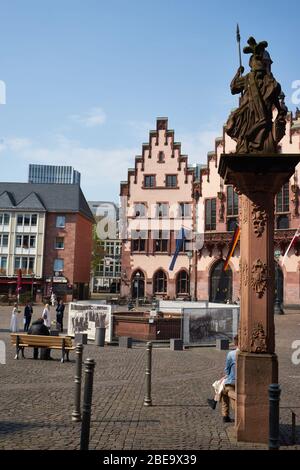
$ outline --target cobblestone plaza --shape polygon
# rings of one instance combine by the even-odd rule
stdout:
[[[152,394],[153,407],[144,407],[143,402],[145,391],[145,344],[139,343],[131,349],[120,349],[116,346],[97,347],[91,344],[84,347],[84,358],[91,357],[96,360],[90,441],[90,449],[122,450],[159,449],[197,450],[202,449],[267,449],[264,445],[236,444],[233,437],[233,426],[223,424],[218,408],[214,411],[209,408],[206,401],[212,394],[211,383],[222,375],[226,352],[217,350],[213,347],[190,348],[184,351],[172,351],[166,347],[153,347]],[[33,361],[32,350],[25,349],[26,359],[14,360],[15,349],[10,345],[9,330],[10,308],[1,307],[0,326],[0,339],[6,343],[6,365],[0,365],[1,376],[0,431],[0,449],[79,449],[80,437],[80,424],[71,422],[74,390],[75,354],[71,353],[71,361],[61,364],[59,351],[52,351],[53,361]],[[294,365],[291,360],[292,352],[291,343],[300,338],[300,315],[289,314],[276,317],[276,342],[279,359],[280,383],[282,388],[280,420],[281,424],[281,448],[300,449],[300,398],[298,393],[300,380],[300,365]],[[297,426],[296,445],[291,445],[291,407],[297,414]],[[39,308],[35,306],[33,319],[38,317]]]

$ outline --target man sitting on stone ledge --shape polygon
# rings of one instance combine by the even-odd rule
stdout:
[[[231,391],[235,391],[235,373],[236,355],[238,348],[238,337],[237,334],[234,338],[235,349],[229,352],[228,353],[226,358],[225,371],[226,376],[224,386],[222,391],[220,397],[221,410],[223,418],[223,422],[227,423],[229,422],[233,422],[234,420],[230,418],[229,411],[230,413],[230,398],[228,394]]]
[[[216,407],[218,401],[220,401],[222,409],[222,414],[224,423],[230,423],[233,421],[229,415],[230,403],[230,399],[228,393],[235,390],[235,368],[236,356],[238,341],[238,337],[237,334],[234,338],[235,349],[227,354],[225,368],[225,372],[226,376],[213,384],[214,388],[218,384],[219,390],[215,389],[216,393],[214,399],[208,399],[207,401],[210,407],[214,410]],[[220,393],[220,386],[223,387]]]

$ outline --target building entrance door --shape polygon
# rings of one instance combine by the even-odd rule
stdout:
[[[212,302],[224,303],[228,301],[232,302],[232,271],[229,266],[226,271],[223,270],[224,264],[224,260],[218,260],[213,266],[210,273],[210,290],[209,301]]]

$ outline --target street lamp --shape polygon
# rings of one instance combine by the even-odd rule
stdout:
[[[189,285],[188,283],[189,289],[189,297],[191,301],[191,265],[193,256],[193,252],[192,251],[188,251],[187,254],[189,261]]]
[[[136,308],[138,308],[139,304],[139,281],[141,274],[138,272],[137,272],[135,277],[136,293]]]

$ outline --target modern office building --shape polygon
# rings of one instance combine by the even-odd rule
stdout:
[[[53,184],[80,184],[80,180],[81,176],[79,172],[75,170],[70,166],[38,165],[40,164],[30,164],[29,167],[28,183],[42,184],[46,183]]]
[[[92,228],[94,221],[92,214],[81,190],[79,185],[60,184],[0,183],[0,292],[14,294],[16,290],[18,272],[21,268],[23,292],[33,289],[35,294],[39,294],[38,297],[49,296],[52,290],[57,296],[67,300],[88,298],[92,245]]]

